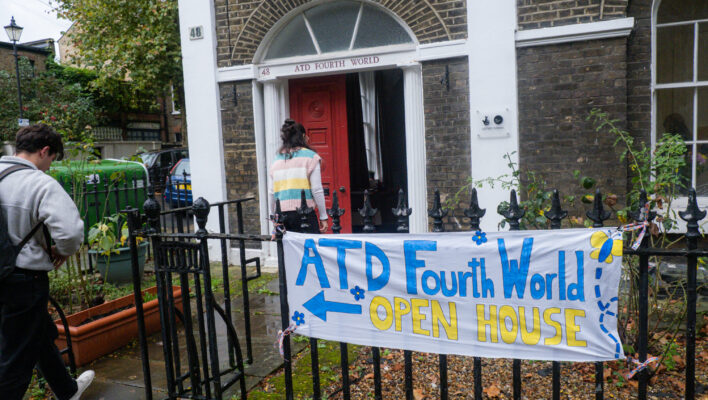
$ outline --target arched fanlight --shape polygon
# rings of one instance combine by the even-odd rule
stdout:
[[[391,16],[377,7],[357,1],[338,1],[322,4],[308,9],[292,18],[277,34],[268,48],[265,59],[268,60],[299,56],[317,55],[341,51],[405,44],[413,44],[414,40],[405,28]]]

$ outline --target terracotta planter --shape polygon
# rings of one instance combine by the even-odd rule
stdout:
[[[129,295],[80,312],[67,317],[75,359],[77,366],[81,366],[103,356],[111,353],[127,344],[138,335],[136,310],[134,306],[85,324],[79,325],[89,318],[106,314],[118,309],[133,305],[133,295]],[[143,304],[146,331],[148,335],[157,332],[161,329],[158,304],[158,300],[154,299]],[[66,347],[66,340],[64,328],[60,320],[55,321],[59,334],[56,344],[61,349]],[[181,312],[182,306],[181,288],[174,286],[173,291],[176,306]],[[156,287],[145,289],[142,294],[149,293],[154,295],[158,292]]]

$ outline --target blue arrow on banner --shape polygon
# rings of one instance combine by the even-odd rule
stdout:
[[[327,320],[327,312],[334,312],[352,314],[361,314],[362,310],[361,306],[357,304],[352,304],[329,301],[325,301],[324,291],[320,291],[320,292],[302,305],[314,315],[326,322]]]

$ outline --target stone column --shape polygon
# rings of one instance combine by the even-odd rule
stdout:
[[[185,0],[179,0],[179,13],[185,97],[186,109],[192,111],[186,113],[186,123],[191,164],[192,188],[193,198],[203,197],[211,203],[227,200],[226,180],[224,162],[224,150],[222,132],[220,95],[217,81],[216,44],[217,39],[213,4],[209,2],[201,2]],[[209,240],[209,256],[211,260],[221,261],[221,249],[220,242],[216,240]],[[212,208],[206,227],[209,232],[219,232],[219,220],[216,208]],[[190,27],[202,26],[203,40],[190,40],[189,33]],[[228,218],[225,219],[228,233]]]
[[[280,145],[280,131],[283,121],[281,114],[280,87],[280,82],[276,80],[263,81],[264,93],[265,133],[266,168],[269,168]],[[269,175],[267,180],[271,181]]]
[[[281,113],[281,83],[278,79],[268,80],[263,82],[263,100],[264,122],[265,149],[266,187],[265,195],[268,206],[265,218],[268,218],[270,214],[270,209],[268,188],[272,187],[271,177],[269,173],[270,165],[273,163],[275,154],[280,146],[280,130],[283,120]],[[271,243],[264,243],[263,250],[265,251],[266,263],[272,264],[274,260],[270,257],[276,256],[275,246]],[[273,228],[272,222],[268,221],[268,231],[270,232]]]
[[[406,153],[408,196],[409,206],[413,211],[410,217],[410,233],[422,233],[428,231],[427,205],[426,162],[425,137],[422,69],[419,63],[401,66],[404,77],[404,97],[406,141]]]

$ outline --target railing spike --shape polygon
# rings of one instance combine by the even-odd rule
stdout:
[[[341,216],[345,214],[346,210],[339,208],[339,204],[338,195],[335,190],[332,197],[332,208],[328,209],[327,213],[332,219],[332,229],[333,233],[337,234],[341,232],[342,227],[340,222]]]
[[[203,197],[199,197],[193,204],[192,209],[194,213],[199,230],[195,234],[207,234],[206,225],[210,208],[209,202],[205,199]]]
[[[433,232],[444,232],[443,218],[448,215],[448,211],[443,209],[441,205],[440,194],[439,190],[437,188],[434,193],[434,200],[432,209],[428,213],[429,217],[433,218]]]
[[[687,207],[685,211],[679,211],[679,215],[687,224],[687,230],[686,237],[691,238],[696,238],[701,236],[699,229],[698,221],[702,220],[706,215],[706,210],[700,210],[697,203],[695,188],[690,188]]]
[[[300,207],[296,209],[297,212],[300,218],[300,228],[302,232],[307,232],[310,230],[309,215],[313,213],[315,210],[307,205],[306,196],[305,190],[301,190],[301,203]]]
[[[160,211],[161,211],[159,203],[155,200],[154,195],[154,191],[151,190],[147,198],[143,204],[143,210],[148,219],[148,223],[150,227],[147,233],[152,234],[159,232],[160,218]]]
[[[554,188],[552,196],[552,202],[551,209],[545,213],[546,218],[550,220],[552,229],[561,229],[561,221],[568,216],[568,212],[561,209],[559,191]]]
[[[647,192],[645,190],[641,190],[638,204],[636,210],[631,211],[629,215],[633,220],[638,221],[643,221],[645,220],[650,222],[656,217],[657,213],[653,211],[649,211],[648,216],[643,216],[642,213],[644,206],[649,203]]]
[[[392,208],[393,215],[398,217],[397,222],[397,226],[396,230],[400,233],[409,233],[409,217],[412,213],[412,209],[408,207],[405,195],[404,189],[399,189],[398,195],[398,199],[396,208]]]
[[[463,210],[465,216],[470,219],[470,229],[473,231],[479,231],[480,227],[479,225],[482,217],[486,214],[486,209],[482,209],[479,207],[477,191],[476,188],[472,188],[471,191],[470,203],[469,208]]]
[[[598,188],[594,197],[593,204],[593,209],[585,213],[587,217],[594,222],[592,227],[604,227],[604,221],[611,217],[611,212],[604,209],[602,199],[602,194]]]
[[[280,225],[284,223],[284,215],[283,217],[280,201],[280,199],[275,199],[275,209],[274,214],[270,216],[270,218],[274,225]],[[281,239],[283,234],[282,231],[278,229],[274,229],[274,233],[276,238]]]
[[[525,211],[519,208],[516,192],[513,188],[510,194],[510,198],[509,207],[505,210],[500,210],[499,214],[505,217],[508,222],[510,226],[510,230],[520,230],[520,219],[525,215]]]
[[[369,194],[368,190],[364,190],[364,203],[363,207],[358,210],[360,215],[363,217],[364,226],[363,227],[363,232],[367,233],[371,233],[375,231],[375,228],[373,224],[373,216],[375,216],[379,209],[375,209],[371,206]]]

